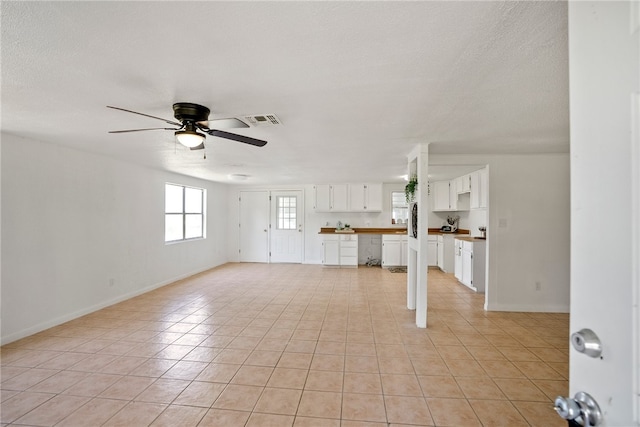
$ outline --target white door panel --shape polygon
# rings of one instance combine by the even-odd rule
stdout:
[[[239,242],[240,254],[239,258],[241,262],[258,262],[265,263],[269,261],[268,256],[269,249],[268,244],[269,210],[269,195],[268,191],[241,191],[239,203],[240,207]]]
[[[569,20],[569,53],[571,164],[571,309],[570,333],[590,328],[599,337],[603,349],[601,357],[590,357],[570,347],[570,398],[579,392],[586,392],[595,398],[603,414],[602,426],[637,426],[640,422],[638,411],[640,381],[637,306],[638,302],[639,252],[640,239],[638,235],[639,211],[639,184],[638,135],[632,131],[637,125],[639,112],[630,100],[640,89],[640,34],[630,31],[630,18],[633,12],[632,2],[568,2]],[[610,227],[614,216],[616,228]]]
[[[271,194],[271,224],[270,231],[271,237],[270,252],[271,254],[270,261],[276,263],[302,263],[303,227],[303,208],[302,191],[273,191]]]

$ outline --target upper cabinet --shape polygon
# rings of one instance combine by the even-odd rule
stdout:
[[[450,210],[450,181],[437,181],[432,183],[433,197],[433,211],[446,211]]]
[[[315,197],[314,209],[318,212],[382,212],[382,184],[325,184],[325,185],[314,185]]]
[[[356,212],[382,212],[382,184],[349,184],[349,211]]]
[[[488,189],[487,180],[487,169],[484,168],[447,181],[438,181],[431,183],[431,188],[433,195],[433,211],[467,211],[471,209],[479,209],[486,208],[487,204]]]
[[[321,212],[344,212],[348,210],[348,188],[346,184],[326,184],[324,185],[318,185],[314,186],[315,196],[314,210]]]
[[[487,198],[488,194],[487,181],[487,172],[486,167],[477,171],[471,173],[471,184],[470,207],[472,209],[481,209],[487,207]]]
[[[468,207],[460,206],[458,204],[457,184],[456,179],[448,181],[437,181],[432,183],[433,195],[433,211],[445,211],[468,210]]]
[[[471,190],[471,174],[467,174],[460,177],[459,177],[454,180],[456,184],[456,193],[458,194],[469,193]]]

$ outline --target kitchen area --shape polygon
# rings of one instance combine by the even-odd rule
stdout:
[[[327,267],[340,268],[356,268],[360,266],[376,266],[396,270],[407,266],[408,240],[412,238],[412,211],[415,207],[403,185],[360,184],[313,185],[313,211],[323,219],[319,232],[322,248],[322,264]],[[485,288],[487,203],[488,198],[487,171],[485,166],[469,166],[453,167],[449,166],[440,171],[435,167],[428,184],[428,266],[454,275],[460,283],[479,293],[484,293]]]

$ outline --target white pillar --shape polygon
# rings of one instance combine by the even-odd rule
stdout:
[[[409,176],[416,175],[418,179],[418,187],[414,200],[418,206],[417,236],[413,238],[412,227],[412,222],[409,227],[409,239],[408,246],[409,250],[407,284],[407,308],[416,310],[416,325],[421,328],[426,328],[427,324],[427,278],[428,264],[427,257],[428,235],[428,213],[429,209],[428,200],[428,143],[418,144],[408,157]],[[410,217],[414,216],[410,211]]]

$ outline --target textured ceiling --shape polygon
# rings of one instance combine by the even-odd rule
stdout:
[[[567,27],[567,3],[559,2],[145,2],[1,2],[2,19],[2,131],[9,133],[214,181],[228,181],[227,174],[248,174],[250,184],[398,181],[406,169],[406,156],[417,143],[429,141],[432,153],[521,153],[568,152],[569,142]],[[169,130],[109,135],[108,130],[163,126],[162,122],[105,108],[112,105],[171,119],[173,102],[194,102],[210,107],[213,118],[275,113],[284,125],[236,130],[240,134],[268,140],[267,146],[259,148],[208,136],[206,156],[176,145]]]

